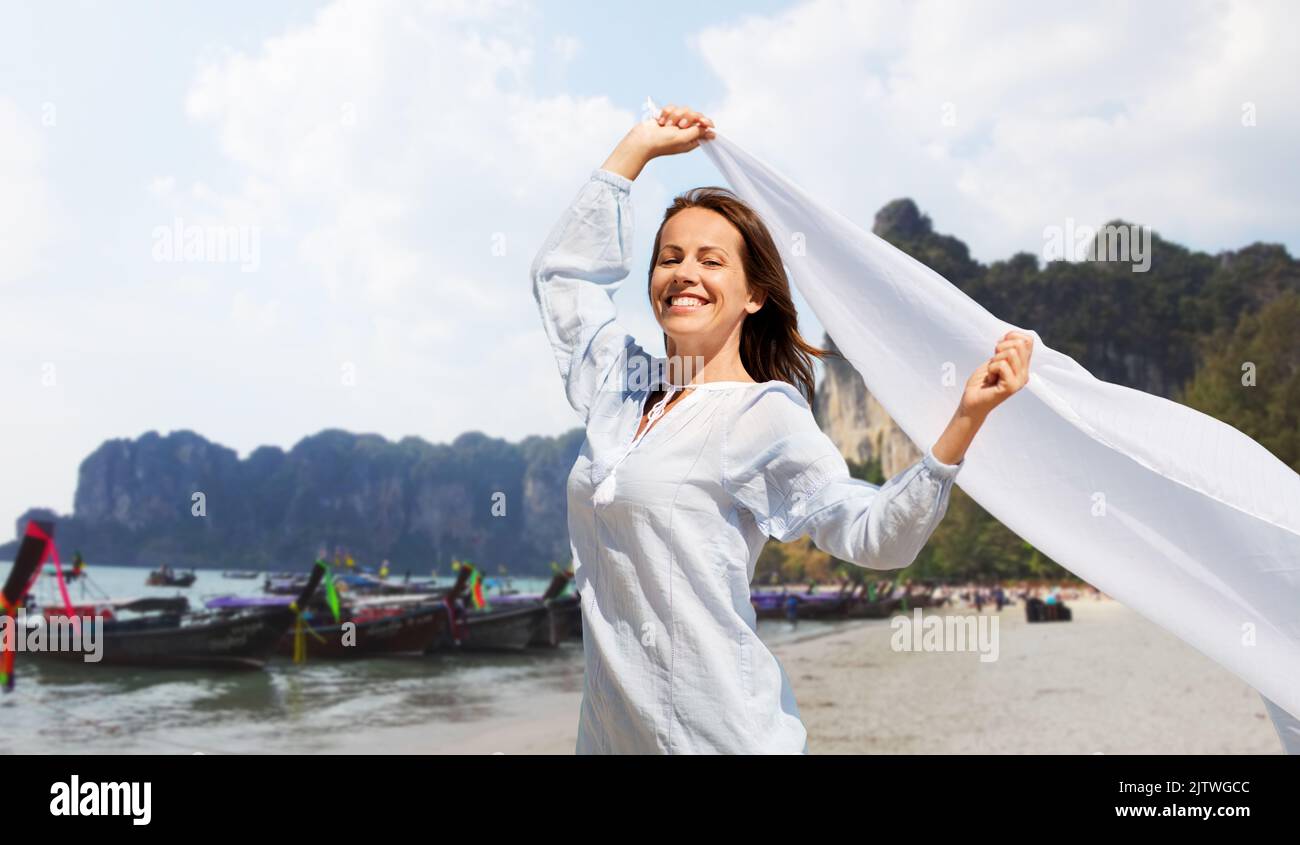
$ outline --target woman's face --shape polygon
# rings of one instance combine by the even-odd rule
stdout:
[[[675,214],[662,228],[659,249],[651,279],[651,300],[659,323],[668,337],[691,354],[699,354],[702,349],[716,349],[737,329],[747,314],[757,312],[762,306],[761,292],[750,295],[741,263],[742,235],[724,216],[708,209],[693,206]]]

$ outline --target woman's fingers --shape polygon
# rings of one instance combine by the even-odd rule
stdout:
[[[1032,338],[1021,336],[1011,336],[999,341],[995,346],[995,351],[1001,351],[1002,349],[1015,347],[1024,350],[1031,350],[1033,346],[1033,342]]]
[[[1022,332],[1010,331],[995,345],[995,352],[1013,346],[1018,347],[1026,353],[1024,357],[1027,359],[1028,353],[1032,350],[1033,344],[1033,337]]]
[[[1014,374],[1018,375],[1022,372],[1023,368],[1017,355],[1017,350],[1009,349],[998,353],[991,359],[992,362],[1003,361],[1007,363]]]
[[[990,365],[990,371],[998,374],[1003,386],[1013,388],[1016,386],[1016,379],[1014,374],[1011,369],[1010,364],[1005,360],[999,360]]]
[[[651,148],[651,157],[684,153],[695,149],[705,140],[714,138],[716,134],[712,126],[712,121],[700,113],[686,107],[669,104],[661,109],[655,120],[656,124],[665,131],[652,131],[648,138]]]
[[[1008,332],[995,346],[995,353],[980,366],[969,380],[963,402],[984,412],[998,405],[1025,386],[1029,380],[1028,366],[1029,356],[1032,350],[1032,337],[1020,332]]]
[[[1014,354],[1015,369],[1022,373],[1027,373],[1029,362],[1032,355],[1033,345],[1033,337],[1021,332],[1011,331],[1007,333],[1002,340],[995,345],[995,355],[1005,352],[1010,352]]]
[[[677,121],[677,125],[681,128],[686,128],[700,121],[702,117],[698,112],[684,106],[679,112]]]
[[[995,353],[995,359],[1001,359],[1008,360],[1017,373],[1023,371],[1025,365],[1022,350],[1018,345],[1013,344]]]
[[[1012,350],[1007,350],[996,355],[988,361],[987,365],[989,373],[994,373],[1004,380],[1007,386],[1014,386],[1020,384],[1023,380],[1023,371],[1018,367]]]
[[[669,104],[662,109],[657,121],[661,126],[670,125],[684,129],[698,123],[709,127],[713,127],[713,122],[702,114],[686,107]]]

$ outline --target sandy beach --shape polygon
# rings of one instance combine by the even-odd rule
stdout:
[[[1251,688],[1192,648],[1113,600],[1072,602],[1073,622],[1029,625],[1019,604],[999,614],[999,659],[983,663],[976,652],[895,652],[891,647],[892,627],[884,621],[845,622],[832,633],[793,640],[773,649],[792,679],[813,754],[907,753],[1016,754],[1201,754],[1280,753],[1280,744],[1259,697]],[[356,737],[365,750],[452,753],[572,754],[581,688],[517,702],[517,710],[486,725],[467,726],[463,736],[449,740],[443,727],[436,748],[419,739],[420,729],[401,728],[390,737],[371,732]]]

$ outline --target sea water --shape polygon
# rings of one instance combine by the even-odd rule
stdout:
[[[584,666],[581,640],[571,638],[556,648],[531,648],[519,653],[461,653],[338,661],[310,660],[302,666],[275,655],[261,671],[138,668],[51,661],[16,655],[16,690],[0,696],[0,753],[298,753],[376,750],[438,752],[440,745],[480,731],[488,735],[500,722],[527,717],[529,709],[550,702],[562,709],[571,703],[576,726]],[[148,568],[89,565],[90,583],[70,582],[70,597],[75,604],[101,596],[89,583],[113,598],[184,595],[195,610],[216,595],[261,595],[263,579],[226,579],[219,570],[200,570],[192,588],[145,587]],[[835,623],[804,620],[795,629],[783,621],[761,621],[758,631],[770,645],[829,632]],[[540,594],[550,579],[510,577],[514,590]],[[37,594],[46,605],[61,603],[47,576]],[[439,584],[451,585],[450,573],[439,575]],[[490,603],[494,590],[484,589]]]

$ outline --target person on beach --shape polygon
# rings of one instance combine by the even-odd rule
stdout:
[[[1033,338],[1017,331],[991,339],[992,355],[968,380],[948,426],[921,459],[880,486],[850,477],[846,461],[810,413],[814,387],[813,359],[829,354],[802,338],[782,258],[762,218],[725,188],[700,187],[676,196],[660,223],[650,255],[647,292],[664,337],[666,358],[653,357],[621,324],[612,298],[631,269],[634,237],[631,186],[646,164],[657,157],[688,152],[713,137],[713,121],[684,106],[670,105],[632,128],[580,189],[539,250],[531,266],[533,291],[568,401],[585,423],[586,438],[567,479],[568,524],[583,623],[585,671],[576,753],[808,753],[807,736],[787,673],[758,636],[749,588],[758,556],[769,536],[785,542],[807,535],[826,553],[869,569],[891,570],[909,566],[941,520],[967,449],[989,413],[1027,383]]]

